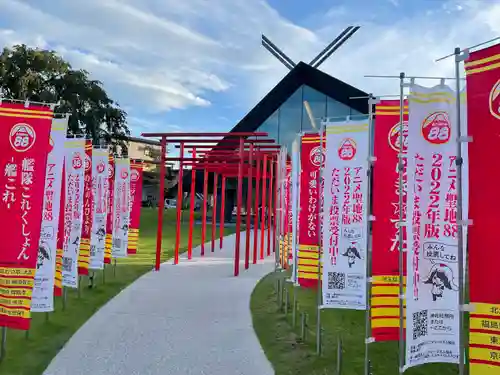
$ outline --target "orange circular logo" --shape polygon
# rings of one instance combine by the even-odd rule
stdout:
[[[75,152],[74,154],[73,152],[72,165],[72,166],[74,170],[79,170],[83,165],[83,161],[81,156],[79,152]]]
[[[85,154],[85,171],[90,171],[92,164],[91,157],[87,154]]]
[[[126,179],[127,178],[129,174],[127,170],[128,169],[123,168],[120,174],[120,175],[122,179]]]
[[[493,87],[490,94],[489,103],[490,111],[492,115],[498,119],[500,119],[500,80],[498,80],[498,81]]]
[[[9,137],[10,143],[14,150],[18,152],[25,152],[32,148],[35,143],[36,138],[36,134],[33,127],[25,123],[18,123],[12,127],[10,133]]]
[[[136,170],[132,170],[131,173],[131,181],[135,182],[139,180],[139,172]]]
[[[401,129],[401,123],[399,122],[393,126],[390,130],[388,134],[388,140],[390,147],[394,150],[398,152],[400,151],[401,135],[400,133]],[[408,143],[408,122],[404,120],[402,125],[403,135],[403,153],[407,153]]]
[[[451,124],[447,113],[442,111],[438,111],[431,114],[422,122],[421,129],[421,133],[425,140],[432,144],[438,145],[447,143],[451,137]]]
[[[351,160],[355,157],[357,149],[357,146],[355,141],[351,138],[346,138],[341,141],[341,142],[338,149],[338,155],[340,159],[347,161]]]
[[[318,167],[324,163],[325,156],[324,154],[324,150],[319,146],[315,146],[310,152],[310,160],[313,165],[317,167]]]
[[[113,178],[114,174],[114,166],[112,164],[108,164],[108,178]]]
[[[97,164],[96,169],[99,174],[103,173],[105,170],[105,166],[104,161],[103,163],[102,161]]]

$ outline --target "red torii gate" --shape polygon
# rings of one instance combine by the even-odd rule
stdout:
[[[180,239],[180,208],[179,204],[182,200],[182,190],[183,168],[184,162],[192,162],[193,170],[191,176],[195,177],[195,170],[202,167],[207,171],[217,165],[214,170],[215,174],[214,183],[214,196],[217,191],[217,172],[222,173],[225,178],[231,172],[238,176],[236,237],[234,274],[236,277],[239,273],[240,236],[242,196],[242,181],[245,164],[245,144],[250,143],[249,161],[253,157],[255,149],[259,150],[266,143],[274,143],[274,140],[258,139],[267,135],[267,133],[259,132],[249,133],[243,132],[235,133],[143,133],[142,137],[150,137],[161,138],[160,183],[160,194],[158,218],[157,243],[155,269],[159,271],[161,258],[162,232],[163,223],[165,172],[165,161],[180,161],[178,194],[176,243],[174,263],[178,263]],[[181,154],[179,158],[166,158],[166,149],[167,143],[179,143]],[[216,143],[220,144],[211,146],[211,151],[205,153],[203,163],[196,157],[196,147],[200,147],[200,143]],[[188,251],[188,258],[191,258],[192,246],[192,234],[194,211],[194,193],[191,197],[190,228]],[[190,160],[183,155],[185,146],[191,147],[195,153]],[[214,207],[212,231],[212,251],[214,251],[215,223],[216,207]],[[249,236],[249,225],[247,225],[247,246],[245,258],[245,267],[248,268]],[[204,213],[205,223],[201,233],[203,238],[205,234],[206,214],[206,189],[204,189]],[[270,254],[270,228],[271,222],[269,222],[268,233],[268,254]],[[248,175],[252,174],[253,165],[249,164],[246,170]],[[231,163],[237,164],[237,168],[229,169],[227,165]],[[221,140],[208,139],[211,137],[226,137]],[[195,180],[193,177],[191,191],[193,192]],[[221,164],[225,166],[223,172],[220,168]],[[206,171],[204,185],[208,178]],[[256,262],[255,255],[256,250],[254,248],[254,263]],[[196,145],[186,145],[186,143],[196,143]],[[228,155],[223,155],[223,151],[228,151]],[[265,154],[264,161],[270,155]],[[249,223],[249,217],[247,212],[247,223]],[[190,136],[197,140],[189,140]],[[238,144],[238,151],[234,150]],[[266,165],[263,170],[268,170]],[[249,137],[257,137],[250,140]],[[261,256],[264,250],[261,249]],[[178,139],[184,137],[188,139]],[[262,224],[262,233],[264,228]],[[255,236],[257,230],[255,227]],[[263,238],[261,242],[263,247]]]
[[[253,167],[253,157],[265,155],[271,162],[277,155],[281,146],[275,145],[256,146],[250,143],[250,149],[243,154],[248,156],[248,168],[245,169],[246,173],[244,173],[248,183],[246,208],[247,212],[246,223],[246,241],[245,264],[245,269],[249,268],[250,244],[251,210],[251,204],[253,185],[253,178],[255,167]],[[202,153],[206,156],[212,157],[216,155],[224,158],[224,162],[210,165],[201,165],[193,160],[193,168],[204,169],[206,174],[207,169],[211,168],[212,172],[221,174],[223,179],[222,184],[224,185],[225,177],[237,177],[236,169],[232,171],[227,162],[229,156],[235,156],[234,150],[219,150],[216,152],[210,150]],[[273,198],[272,191],[274,172],[270,162],[269,189],[269,210],[268,212],[269,220],[267,228],[268,232],[267,245],[267,255],[270,255],[271,249],[270,245],[271,235],[271,225],[273,225],[273,230],[275,234],[275,210],[272,209]],[[254,221],[254,237],[257,238],[258,224],[257,225],[258,215],[258,199],[255,200]],[[196,146],[191,146],[193,154],[200,155],[199,148],[206,148],[212,146]],[[224,221],[223,215],[221,215],[220,222],[220,239],[222,244]],[[257,258],[256,252],[257,248],[257,242],[255,239],[253,262],[255,265]],[[265,221],[261,220],[262,243],[265,229]],[[263,195],[262,207],[266,204],[264,193]],[[261,177],[256,173],[257,184]],[[273,241],[273,253],[275,250],[275,241]],[[214,235],[215,224],[213,222],[212,226]],[[224,207],[224,194],[221,200]],[[215,216],[212,216],[212,221],[215,222]],[[194,206],[192,201],[191,206],[193,211]],[[206,184],[203,189],[206,193]],[[265,185],[263,182],[263,190],[265,190]],[[202,229],[202,242],[203,240],[203,227]],[[202,225],[205,226],[205,221],[204,219]],[[212,244],[214,239],[212,235]],[[204,162],[203,158],[200,162]],[[205,211],[203,218],[205,219]]]

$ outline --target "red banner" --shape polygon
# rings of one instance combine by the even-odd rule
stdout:
[[[66,177],[65,164],[63,160],[63,171],[62,176],[61,195],[60,206],[59,221],[57,239],[56,269],[55,273],[54,296],[58,297],[62,296],[62,267],[63,249],[64,235],[65,201],[66,181]]]
[[[319,244],[320,228],[318,220],[319,211],[322,200],[319,193],[318,179],[320,171],[320,165],[325,161],[324,154],[320,146],[320,136],[317,134],[306,134],[302,137],[301,148],[300,203],[298,237],[299,242],[298,257],[298,282],[302,287],[311,288],[317,287],[318,281],[319,249]]]
[[[113,157],[109,155],[108,172],[108,180],[106,189],[107,191],[107,211],[106,230],[105,249],[104,264],[110,264],[111,262],[112,243],[113,223],[114,182],[115,164]]]
[[[500,146],[500,44],[472,53],[466,64],[467,86],[468,133],[473,138],[468,150],[469,160],[469,217],[474,223],[468,228],[469,281],[470,301],[475,310],[470,315],[470,334],[469,351],[471,375],[491,375],[500,373],[500,289],[499,266],[500,262],[499,241],[497,231],[500,225],[500,196],[499,192],[500,180],[498,161]]]
[[[41,226],[47,156],[49,151],[49,141],[53,112],[46,107],[34,106],[27,108],[22,104],[0,103],[0,133],[1,164],[2,173],[0,173],[1,187],[0,217],[5,235],[2,241],[2,249],[0,253],[0,326],[25,330],[29,329],[30,323],[31,293],[33,288]]]
[[[143,163],[140,161],[133,161],[132,159],[130,167],[131,168],[130,183],[130,222],[128,236],[128,243],[127,254],[136,254],[137,252],[139,235],[142,200],[143,170]]]
[[[92,207],[93,203],[92,188],[92,140],[85,140],[85,167],[84,182],[83,205],[82,230],[78,262],[78,275],[89,275],[90,250],[90,242],[92,226]]]
[[[399,229],[398,225],[400,213],[399,204],[399,172],[398,167],[399,159],[401,127],[400,116],[400,100],[382,100],[376,107],[376,119],[374,139],[374,154],[377,158],[373,171],[373,214],[376,218],[372,227],[373,254],[372,259],[372,274],[373,280],[371,292],[372,296],[371,316],[372,336],[376,341],[384,341],[399,340],[399,321],[400,317],[399,304]],[[403,157],[403,222],[406,222],[406,213],[407,159]],[[408,104],[405,102],[403,120],[403,153],[407,153],[408,119]],[[406,228],[403,226],[403,249],[406,249]],[[406,276],[406,254],[404,252],[403,271]]]

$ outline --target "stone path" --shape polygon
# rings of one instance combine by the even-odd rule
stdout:
[[[99,375],[103,374],[124,375],[272,375],[274,371],[262,350],[253,329],[249,305],[251,294],[257,282],[273,268],[274,260],[272,256],[245,271],[242,262],[240,277],[232,277],[235,234],[224,238],[224,248],[200,257],[200,248],[193,249],[193,259],[188,261],[184,255],[179,265],[174,265],[169,262],[162,265],[160,272],[150,272],[139,279],[115,297],[82,326],[50,364],[43,375]],[[241,235],[243,249],[245,236]]]

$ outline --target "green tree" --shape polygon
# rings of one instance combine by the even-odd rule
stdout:
[[[123,141],[130,134],[126,121],[127,114],[118,104],[109,98],[100,81],[90,79],[88,71],[72,69],[71,65],[53,51],[29,48],[25,45],[17,45],[11,48],[4,48],[0,56],[0,90],[2,97],[6,99],[25,100],[48,103],[58,103],[55,109],[56,113],[70,113],[68,133],[73,135],[84,134],[90,137],[96,142],[103,139],[113,146],[116,151],[116,145],[121,145],[120,149],[126,152],[126,145]]]

